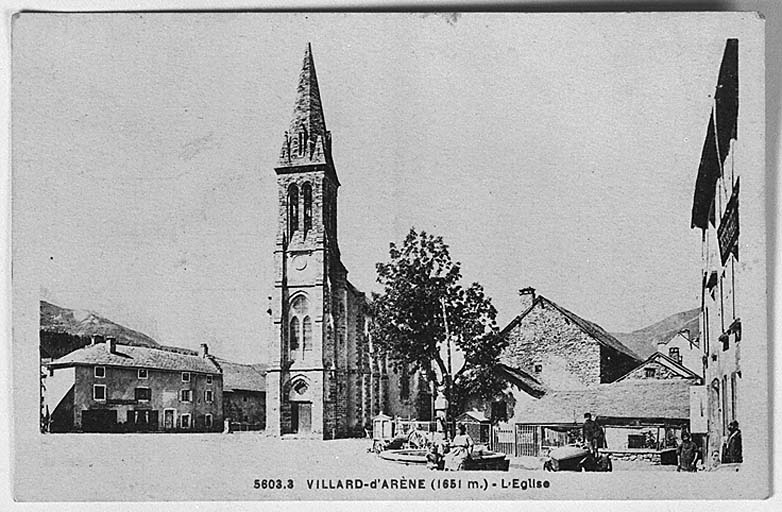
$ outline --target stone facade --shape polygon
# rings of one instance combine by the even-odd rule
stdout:
[[[679,379],[683,378],[680,373],[675,372],[666,366],[657,361],[652,361],[639,367],[638,371],[634,371],[627,375],[627,379]]]
[[[271,435],[329,439],[361,434],[373,416],[386,409],[388,388],[387,365],[378,359],[369,339],[369,313],[366,297],[347,280],[348,273],[341,260],[337,236],[337,202],[339,183],[331,154],[331,134],[326,128],[311,49],[307,46],[291,123],[285,135],[276,172],[277,176],[279,215],[275,254],[275,285],[271,308],[273,331],[267,377],[267,432]]]
[[[623,350],[621,344],[613,338],[610,345],[601,337],[610,336],[597,326],[577,317],[540,295],[502,332],[510,342],[501,357],[501,362],[511,367],[523,370],[551,389],[577,389],[614,381],[629,371],[641,361],[627,349]]]
[[[231,420],[232,423],[240,423],[242,428],[248,428],[254,430],[262,430],[265,428],[266,416],[266,403],[265,392],[241,390],[224,390],[223,394],[224,412],[224,417]]]
[[[667,356],[659,352],[654,354],[633,370],[619,380],[640,380],[655,379],[659,380],[680,379],[684,379],[691,380],[695,385],[701,381],[700,376]]]

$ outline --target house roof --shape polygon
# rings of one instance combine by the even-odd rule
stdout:
[[[230,391],[241,390],[245,391],[266,392],[265,371],[265,365],[253,365],[236,363],[221,359],[217,359],[217,362],[222,369],[223,375],[223,391]]]
[[[509,366],[505,364],[499,364],[495,367],[504,377],[511,381],[511,383],[533,396],[538,397],[542,396],[548,390],[545,386],[533,376],[523,370]]]
[[[520,323],[523,318],[533,309],[538,305],[548,304],[555,309],[580,328],[584,332],[602,345],[615,350],[639,361],[643,359],[633,351],[627,347],[597,324],[587,320],[581,317],[539,294],[528,309],[524,311],[508,324],[500,333],[501,336],[506,334]]]
[[[80,348],[50,363],[50,367],[58,368],[80,365],[93,365],[142,368],[215,374],[221,372],[209,356],[205,358],[191,353],[183,353],[165,349],[117,344],[114,353],[109,353],[104,342]]]
[[[457,417],[456,422],[462,422],[469,419],[480,422],[486,422],[490,421],[483,412],[476,410],[471,410],[463,413]]]
[[[632,374],[641,371],[648,363],[656,362],[679,374],[682,378],[689,379],[696,379],[700,380],[700,376],[686,367],[662,353],[656,352],[636,367],[623,376],[613,382],[618,382],[622,381]]]
[[[543,424],[557,424],[580,423],[585,412],[591,412],[595,417],[649,420],[689,420],[690,389],[692,382],[688,380],[671,379],[667,380],[649,379],[639,380],[631,379],[625,381],[598,385],[580,390],[566,391],[551,391],[541,398],[526,404],[517,404],[514,416],[518,423]]]

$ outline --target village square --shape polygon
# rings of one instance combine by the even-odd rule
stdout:
[[[162,345],[148,336],[71,305],[41,301],[41,430],[59,443],[64,433],[106,434],[95,441],[100,445],[119,435],[146,442],[154,432],[201,435],[199,443],[243,457],[258,450],[316,465],[349,458],[357,474],[428,470],[551,471],[699,471],[738,467],[742,462],[741,346],[742,340],[738,202],[740,167],[734,165],[734,155],[741,152],[738,124],[738,39],[727,39],[719,68],[714,70],[716,93],[711,116],[702,120],[706,130],[699,167],[692,168],[693,210],[680,212],[683,220],[702,233],[701,303],[631,333],[611,333],[530,282],[519,283],[518,302],[509,324],[497,325],[497,312],[480,284],[464,283],[454,249],[440,236],[411,228],[404,240],[391,241],[388,261],[377,264],[380,293],[366,294],[351,283],[339,249],[337,201],[340,182],[323,103],[318,80],[312,46],[307,43],[289,124],[280,126],[281,147],[275,168],[277,211],[273,293],[266,299],[265,328],[257,336],[269,358],[251,364],[225,359],[204,341],[199,350]],[[75,458],[75,464],[100,467],[100,459]],[[339,126],[329,126],[339,138]]]
[[[767,464],[765,249],[762,110],[762,39],[752,16],[653,16],[355,13],[168,12],[103,15],[22,13],[13,21],[12,406],[14,499],[21,501],[498,500],[741,498],[761,496]]]

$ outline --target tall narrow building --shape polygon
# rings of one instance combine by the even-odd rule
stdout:
[[[332,157],[331,133],[327,130],[311,48],[308,43],[299,79],[292,119],[284,137],[277,168],[278,229],[275,252],[275,280],[271,311],[273,326],[270,367],[267,373],[267,431],[270,435],[326,439],[360,434],[373,415],[385,408],[387,393],[386,363],[373,354],[368,332],[369,324],[366,296],[347,281],[348,273],[341,260],[337,236],[337,201],[340,184]]]

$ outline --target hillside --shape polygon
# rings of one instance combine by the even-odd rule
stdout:
[[[155,340],[144,334],[128,328],[102,317],[91,311],[67,309],[44,301],[40,301],[40,349],[42,357],[56,358],[66,354],[89,343],[91,336],[114,336],[119,344],[153,347],[160,346]]]
[[[682,329],[689,329],[691,337],[699,337],[699,321],[700,307],[691,310],[679,312],[646,327],[627,333],[613,333],[611,334],[629,348],[644,358],[650,357],[657,349],[657,344],[670,339]]]

